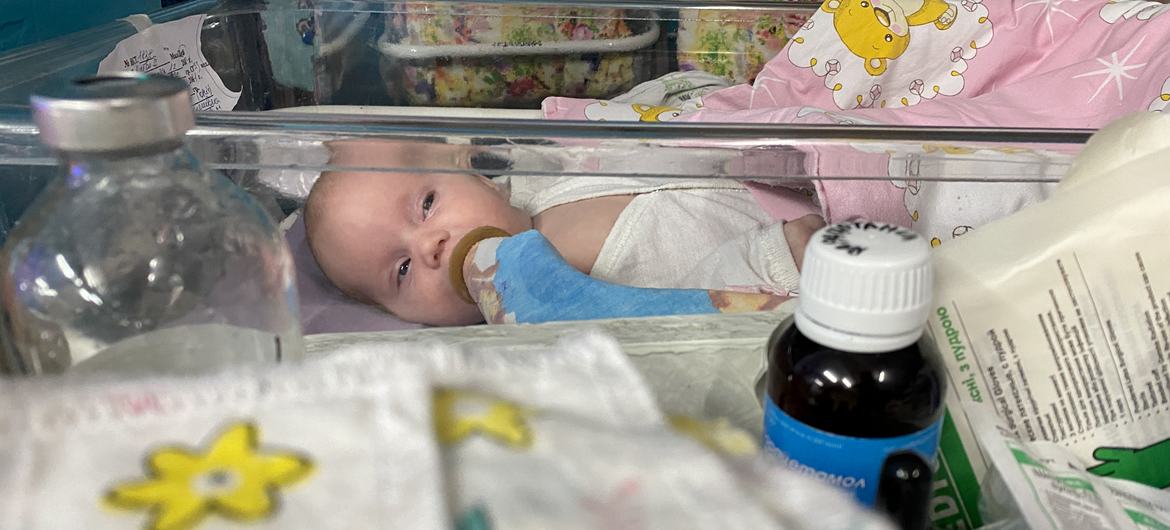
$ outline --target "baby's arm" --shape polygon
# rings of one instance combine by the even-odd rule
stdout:
[[[452,255],[452,264],[464,262],[462,270],[451,268],[452,285],[468,302],[477,304],[488,323],[535,323],[555,321],[674,315],[747,312],[773,309],[784,301],[785,297],[762,294],[693,289],[650,289],[611,284],[588,276],[571,267],[539,232],[533,230],[509,237],[487,228],[472,232],[458,243]]]
[[[804,250],[812,234],[826,223],[818,215],[808,215],[791,221],[764,226],[745,232],[738,237],[722,244],[697,264],[684,280],[684,284],[742,290],[757,290],[784,295],[797,292],[799,284],[799,272],[803,259]]]
[[[826,226],[826,222],[821,216],[812,214],[784,223],[784,236],[798,270],[802,267],[805,250],[812,235],[818,230]]]

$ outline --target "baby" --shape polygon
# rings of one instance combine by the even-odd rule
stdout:
[[[348,296],[383,308],[403,320],[432,325],[467,325],[484,321],[477,307],[460,299],[448,279],[452,248],[469,230],[493,225],[514,234],[533,229],[539,231],[574,268],[604,281],[642,287],[746,290],[784,294],[797,290],[798,272],[807,238],[825,223],[812,209],[795,213],[791,222],[777,222],[757,205],[748,190],[736,182],[722,179],[686,180],[573,177],[492,178],[462,173],[426,173],[328,172],[316,181],[306,205],[304,218],[309,245],[324,275]],[[334,163],[351,167],[373,167],[403,163],[393,144],[365,141],[332,144]]]

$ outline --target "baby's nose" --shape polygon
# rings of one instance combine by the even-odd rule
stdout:
[[[450,239],[450,233],[445,230],[437,230],[425,236],[422,247],[419,251],[420,257],[426,266],[436,268],[440,266],[445,248]]]

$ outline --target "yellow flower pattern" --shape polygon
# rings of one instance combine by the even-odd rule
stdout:
[[[474,434],[479,434],[515,449],[526,449],[532,446],[533,436],[528,424],[526,411],[516,404],[505,401],[453,390],[438,390],[434,397],[434,412],[436,432],[439,440],[442,444],[450,446],[461,442]],[[465,413],[460,408],[476,407],[482,410],[476,413]]]
[[[673,416],[669,418],[669,424],[675,431],[690,437],[710,450],[730,456],[748,456],[755,455],[758,451],[758,446],[748,434],[732,426],[727,420],[723,419],[709,422],[683,416]]]
[[[146,479],[122,483],[108,490],[104,499],[113,507],[129,510],[150,510],[150,518],[143,527],[152,530],[184,530],[194,528],[212,513],[236,521],[256,521],[273,515],[278,507],[278,488],[299,482],[312,471],[312,463],[307,457],[293,452],[267,452],[259,450],[259,431],[253,423],[241,422],[231,425],[209,444],[204,452],[174,446],[157,449],[149,454],[146,461]]]

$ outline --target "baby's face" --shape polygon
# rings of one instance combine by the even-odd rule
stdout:
[[[515,234],[532,228],[531,219],[521,211],[511,206],[506,197],[487,178],[457,174],[341,173],[329,176],[329,189],[313,223],[313,245],[321,268],[331,280],[344,290],[359,294],[405,320],[432,325],[463,325],[481,322],[483,318],[476,307],[460,299],[450,284],[448,268],[452,249],[467,232],[482,226],[494,226]]]

